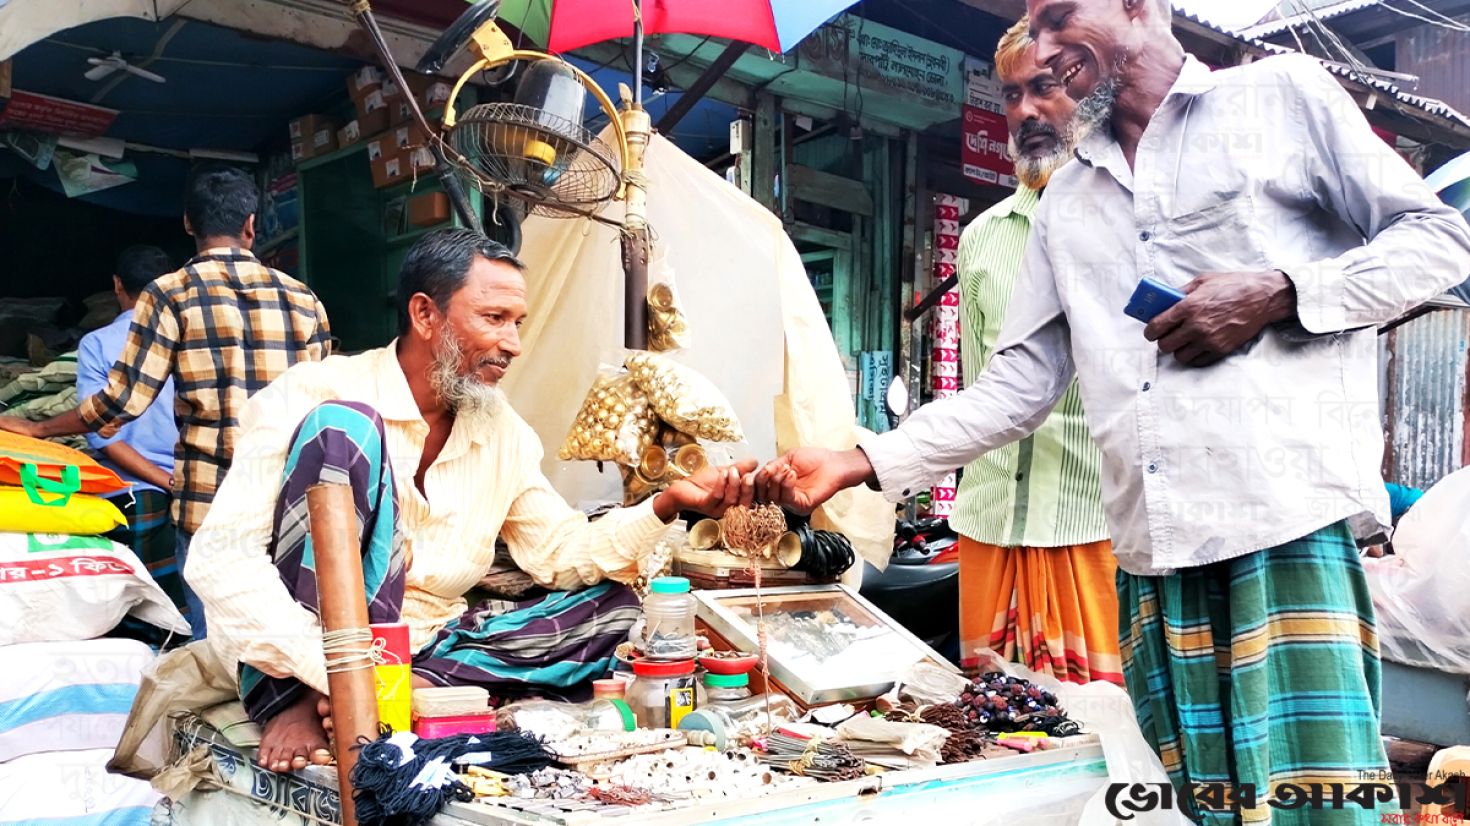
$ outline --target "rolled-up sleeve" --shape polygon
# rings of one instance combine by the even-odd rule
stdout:
[[[105,388],[81,400],[77,413],[87,429],[96,431],[117,420],[132,421],[148,409],[172,374],[181,330],[174,308],[156,284],[149,284],[139,295],[124,349],[109,373]]]
[[[1459,212],[1440,201],[1420,177],[1370,126],[1347,91],[1313,59],[1291,60],[1291,80],[1307,144],[1302,151],[1309,196],[1326,212],[1353,226],[1368,242],[1333,258],[1280,265],[1296,291],[1298,320],[1308,332],[1324,334],[1384,323],[1465,280],[1470,271],[1470,229]]]
[[[977,380],[960,394],[924,405],[896,430],[863,438],[859,443],[872,465],[884,495],[893,502],[905,498],[988,451],[1034,433],[1064,394],[1074,374],[1069,330],[1058,293],[1054,270],[1045,246],[1045,219],[1041,216],[1035,224],[994,354]]]
[[[639,576],[638,561],[651,550],[670,526],[654,513],[651,498],[634,507],[614,509],[593,522],[566,503],[539,470],[542,450],[533,433],[523,439],[520,462],[527,468],[521,490],[512,503],[500,532],[516,565],[541,586],[559,590],[574,590],[594,585],[606,579],[629,584]]]
[[[309,410],[329,395],[312,377],[320,374],[319,364],[300,364],[249,399],[241,414],[241,432],[230,471],[226,476],[203,523],[191,541],[184,576],[204,604],[211,640],[230,660],[248,664],[274,677],[295,676],[319,692],[327,691],[320,625],[315,615],[293,599],[271,559],[272,523],[292,434]]]

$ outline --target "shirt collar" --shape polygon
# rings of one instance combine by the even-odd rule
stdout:
[[[370,352],[374,362],[372,366],[376,379],[377,388],[375,409],[383,419],[407,422],[418,422],[426,424],[409,387],[407,380],[396,354],[396,337],[388,345]]]
[[[225,259],[259,261],[250,250],[241,248],[219,247],[213,247],[198,252],[191,261],[210,259]]]
[[[417,422],[427,430],[428,425],[418,407],[396,354],[397,337],[384,347],[368,353],[375,359],[372,369],[376,376],[377,394],[376,410],[384,421]],[[489,428],[482,427],[471,430],[466,435],[476,444],[485,445],[490,438]],[[452,458],[449,452],[464,425],[457,419],[449,442],[445,447],[443,458]],[[510,411],[503,409],[497,421]],[[502,400],[502,404],[508,406],[508,402]]]
[[[1033,217],[1041,194],[1039,190],[1033,189],[1022,184],[1018,184],[1016,191],[996,206],[997,217],[1003,218],[1018,215],[1030,221]]]
[[[1115,170],[1127,170],[1127,165],[1110,127],[1104,126],[1096,129],[1079,143],[1075,151],[1077,158],[1089,166]],[[1217,87],[1218,80],[1211,69],[1192,55],[1186,54],[1179,74],[1170,88],[1160,108],[1168,104],[1171,99],[1178,97],[1194,97],[1205,93]]]

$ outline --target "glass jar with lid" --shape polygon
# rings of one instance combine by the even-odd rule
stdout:
[[[627,703],[636,717],[638,725],[643,728],[676,728],[683,717],[696,708],[696,683],[693,660],[664,662],[640,659],[633,662],[635,678],[627,690]]]
[[[657,661],[677,661],[692,660],[698,653],[695,632],[696,601],[691,593],[688,579],[680,577],[657,577],[650,582],[650,592],[643,600],[644,629],[641,649],[646,659]]]
[[[738,702],[753,695],[749,687],[749,677],[748,673],[726,675],[713,673],[707,673],[702,677],[705,689],[705,700],[711,704],[728,704]]]

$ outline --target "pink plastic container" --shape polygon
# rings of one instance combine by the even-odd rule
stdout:
[[[479,714],[424,718],[414,717],[412,729],[414,734],[425,739],[436,739],[461,734],[482,734],[494,732],[497,728],[494,710]]]

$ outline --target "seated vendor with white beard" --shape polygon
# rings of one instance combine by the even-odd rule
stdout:
[[[502,698],[531,691],[571,696],[605,672],[639,614],[639,600],[625,584],[639,577],[639,562],[681,510],[718,516],[731,505],[751,502],[754,463],[697,472],[637,506],[614,510],[591,522],[556,494],[540,469],[543,452],[536,432],[508,406],[496,385],[521,351],[518,330],[528,313],[524,267],[506,248],[471,230],[429,232],[408,252],[398,281],[399,337],[384,348],[295,366],[249,400],[243,412],[234,464],[192,546],[184,576],[205,604],[212,644],[239,669],[240,694],[249,716],[264,727],[258,762],[280,772],[331,759],[323,723],[327,685],[315,574],[307,524],[306,490],[319,482],[348,483],[354,495],[370,623],[404,621],[410,628],[415,686],[474,685]],[[504,540],[514,564],[540,587],[516,602],[488,601],[468,610],[464,597],[493,565],[497,538]]]

